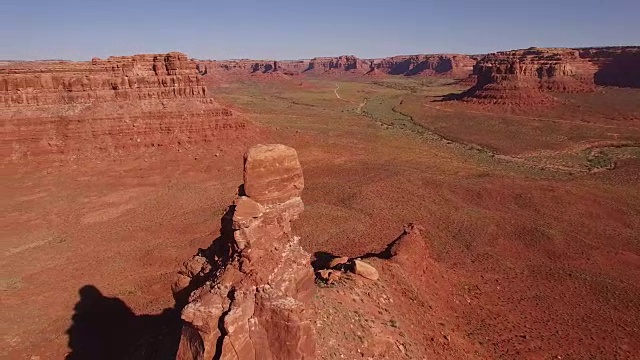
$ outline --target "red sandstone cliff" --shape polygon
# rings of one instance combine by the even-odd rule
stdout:
[[[245,60],[225,60],[221,61],[205,60],[197,62],[201,73],[206,74],[213,72],[226,72],[233,75],[240,75],[265,74],[279,72],[285,75],[297,75],[307,70],[309,66],[309,60],[282,61],[260,60]]]
[[[95,58],[89,62],[49,61],[35,62],[10,62],[0,67],[0,116],[4,123],[0,140],[0,152],[3,158],[15,159],[49,153],[66,154],[99,151],[118,152],[133,148],[167,146],[187,146],[198,143],[209,143],[222,146],[247,132],[247,122],[234,116],[231,110],[221,106],[209,95],[196,63],[181,53],[173,52],[166,54],[149,54],[113,57],[103,60]]]
[[[596,68],[592,63],[580,58],[578,51],[570,49],[549,49],[532,48],[524,50],[518,50],[494,53],[485,56],[478,61],[474,68],[474,73],[477,77],[476,83],[467,93],[465,97],[482,102],[509,104],[530,104],[551,102],[553,98],[548,92],[589,92],[595,89],[593,78]]]
[[[0,99],[3,106],[30,105],[48,105],[105,101],[186,98],[203,98],[206,94],[206,89],[203,85],[193,62],[189,61],[185,54],[174,52],[166,54],[149,54],[129,56],[110,57],[105,60],[95,58],[90,62],[34,62],[18,63],[0,68]]]
[[[315,355],[315,336],[311,303],[315,289],[314,278],[309,256],[298,243],[298,238],[292,234],[291,224],[303,210],[303,203],[300,197],[304,184],[301,168],[295,150],[283,145],[256,145],[245,154],[244,173],[244,185],[222,220],[221,236],[206,250],[185,263],[172,289],[178,305],[187,302],[182,312],[184,323],[177,359],[313,359]]]

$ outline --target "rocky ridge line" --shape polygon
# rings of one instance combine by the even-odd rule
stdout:
[[[202,72],[226,72],[236,75],[243,75],[278,74],[292,76],[304,74],[311,74],[324,75],[331,74],[336,75],[345,74],[376,75],[397,75],[414,76],[419,75],[432,76],[458,77],[463,78],[471,74],[476,58],[461,54],[419,54],[417,55],[395,56],[386,58],[368,59],[362,59],[352,55],[345,55],[334,57],[319,57],[303,60],[291,60],[279,61],[243,59],[239,60],[201,61],[199,65]]]

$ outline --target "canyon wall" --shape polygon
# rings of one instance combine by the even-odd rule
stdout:
[[[345,55],[337,57],[318,57],[311,59],[308,69],[305,71],[315,72],[320,74],[329,72],[338,73],[348,71],[358,73],[368,73],[372,68],[371,61],[363,59],[350,55]]]
[[[196,63],[182,53],[172,52],[167,54],[148,54],[112,57],[84,62],[54,61],[28,62],[8,62],[0,67],[0,116],[5,124],[1,130],[0,149],[2,157],[14,159],[45,154],[77,154],[98,151],[118,152],[142,147],[187,146],[205,142],[225,146],[248,131],[246,122],[236,116],[232,110],[219,104],[208,92]]]

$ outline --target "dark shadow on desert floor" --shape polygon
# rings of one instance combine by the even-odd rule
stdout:
[[[369,252],[359,256],[352,257],[351,259],[362,259],[377,258],[385,260],[390,260],[393,256],[392,248],[401,240],[404,235],[404,233],[397,237],[392,241],[382,250],[378,252]],[[311,264],[314,270],[317,271],[330,268],[331,261],[342,256],[323,251],[314,252],[313,257]]]
[[[431,101],[433,102],[444,102],[459,101],[464,99],[473,95],[476,90],[474,89],[476,88],[470,88],[470,89],[460,92],[449,93],[442,96],[438,99],[436,100]]]
[[[174,359],[177,349],[181,331],[180,312],[175,309],[165,309],[162,313],[155,315],[137,315],[119,298],[104,296],[94,285],[86,285],[79,289],[79,301],[75,304],[71,327],[67,330],[70,352],[65,358],[69,360],[99,359]]]
[[[209,272],[192,277],[189,284],[182,289],[174,292],[175,305],[159,314],[147,315],[136,315],[124,301],[118,298],[105,296],[93,285],[85,285],[78,290],[79,299],[75,306],[71,327],[67,330],[69,351],[66,360],[103,359],[115,360],[124,359],[149,359],[158,360],[175,358],[179,343],[182,326],[181,311],[187,304],[190,294],[209,280],[215,281],[218,269],[224,267],[232,258],[230,244],[233,238],[233,216],[236,206],[231,204],[220,220],[219,236],[212,240],[208,248],[198,250],[196,255],[206,258],[212,266]],[[238,189],[238,194],[244,194],[244,189],[242,184]]]

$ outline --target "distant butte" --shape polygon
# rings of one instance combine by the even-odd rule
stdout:
[[[554,103],[553,93],[593,92],[596,85],[630,87],[640,87],[640,47],[617,47],[611,48],[571,49],[559,48],[533,48],[493,53],[481,57],[474,67],[475,85],[462,95],[462,99],[475,102],[508,105],[535,105]]]

